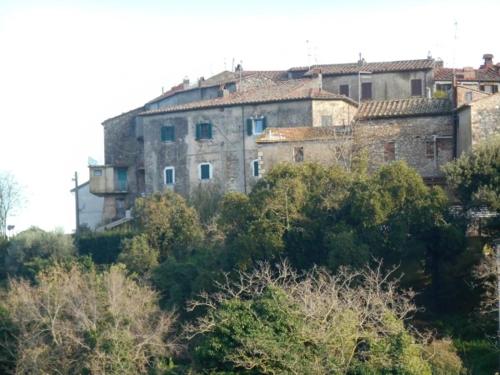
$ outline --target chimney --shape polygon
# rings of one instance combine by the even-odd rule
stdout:
[[[235,72],[238,73],[242,72],[243,70],[242,64],[237,64],[235,68]]]
[[[199,78],[198,81],[198,86],[201,87],[202,83],[203,83],[205,79],[203,76]]]
[[[363,58],[361,53],[359,53],[359,59],[357,63],[358,66],[361,66],[365,64],[366,62],[367,61]]]
[[[183,88],[186,89],[189,87],[190,82],[188,77],[186,75],[183,80]]]
[[[323,84],[322,76],[322,72],[321,68],[315,67],[311,70],[312,77],[317,80],[317,88],[322,89],[322,82]]]
[[[480,68],[488,68],[493,66],[493,57],[495,57],[491,54],[485,54],[483,55],[484,63]]]

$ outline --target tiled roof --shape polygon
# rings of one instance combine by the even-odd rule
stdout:
[[[359,120],[366,119],[371,119],[395,117],[420,116],[427,115],[451,114],[452,109],[451,102],[447,99],[410,98],[412,99],[389,100],[381,101],[371,101],[362,103],[355,118]]]
[[[454,70],[457,77],[457,81],[487,81],[500,82],[500,73],[496,69],[492,67],[493,68],[479,69],[461,69],[443,68],[439,68],[435,70],[434,77],[434,81],[452,81],[453,75]]]
[[[438,63],[432,59],[421,59],[419,60],[407,60],[383,62],[373,62],[371,63],[365,62],[361,64],[355,63],[316,65],[309,67],[296,67],[289,69],[290,72],[307,71],[306,75],[311,75],[315,69],[319,69],[323,75],[333,74],[331,75],[340,74],[354,74],[360,71],[365,71],[375,73],[386,72],[422,70],[433,69]]]
[[[310,88],[314,81],[307,80],[293,80],[280,82],[270,86],[261,87],[246,91],[237,91],[218,98],[194,102],[178,105],[168,106],[153,110],[142,112],[141,115],[151,115],[165,113],[220,107],[244,104],[264,103],[295,100],[313,99],[324,100],[344,100],[356,105],[356,103],[346,96],[336,94],[316,88]]]
[[[102,122],[103,125],[108,122],[112,120],[114,120],[118,118],[131,115],[135,112],[139,113],[140,112],[141,112],[146,108],[143,106],[136,108],[120,114],[107,119]]]
[[[338,138],[340,133],[345,134],[345,133],[339,132],[339,127],[292,127],[278,128],[275,127],[271,128],[267,128],[263,134],[256,139],[256,143],[266,143],[289,142],[299,141],[322,140],[334,139]],[[346,129],[349,127],[342,127],[342,129]]]
[[[227,83],[236,82],[241,78],[244,79],[251,78],[266,78],[275,81],[285,80],[287,76],[287,71],[241,71],[241,77],[239,72],[224,71],[207,79],[199,81],[192,85],[184,88],[183,82],[175,86],[174,86],[168,91],[146,103],[150,104],[167,98],[183,91],[187,91],[196,89],[216,86],[220,86]]]

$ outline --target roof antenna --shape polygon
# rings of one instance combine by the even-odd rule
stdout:
[[[224,57],[224,71],[228,70],[227,69],[226,57]]]
[[[235,69],[235,59],[233,56],[232,60],[232,64],[231,71],[233,71],[234,73]]]
[[[311,65],[311,50],[310,41],[308,40],[306,40],[306,44],[307,58],[307,66],[310,67]]]

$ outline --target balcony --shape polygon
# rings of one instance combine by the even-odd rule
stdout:
[[[127,167],[120,167],[105,165],[103,166],[89,166],[90,182],[90,192],[95,195],[100,196],[119,194],[124,194],[128,193],[128,188]]]

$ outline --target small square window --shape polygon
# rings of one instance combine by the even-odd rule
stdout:
[[[199,176],[201,180],[208,180],[212,178],[212,175],[211,164],[207,163],[202,163],[204,164],[200,164],[199,171]]]
[[[102,169],[94,169],[93,172],[93,176],[98,177],[102,176]]]
[[[172,126],[163,126],[161,129],[161,141],[166,142],[171,141],[175,141],[175,128]]]
[[[294,161],[297,162],[303,162],[304,160],[304,148],[302,147],[294,147]]]
[[[345,84],[339,86],[339,91],[340,95],[349,96],[349,85]]]
[[[197,140],[206,139],[212,139],[212,124],[208,123],[201,123],[196,125],[196,138]]]
[[[254,119],[254,134],[258,135],[263,133],[265,129],[264,122],[264,118]]]
[[[166,185],[174,185],[175,183],[175,168],[173,167],[166,167],[164,173],[164,180]]]

